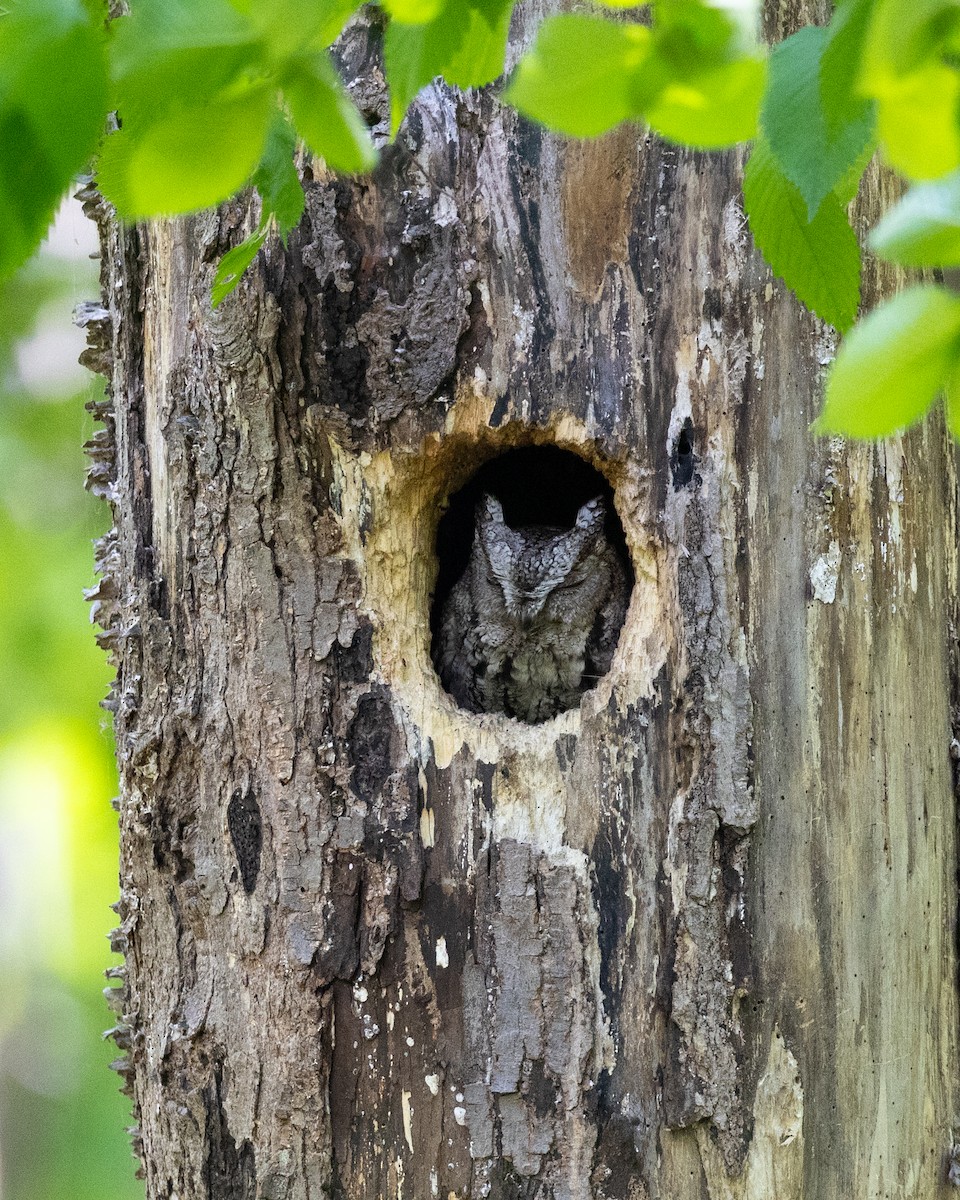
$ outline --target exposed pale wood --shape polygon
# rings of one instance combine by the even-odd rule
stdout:
[[[627,128],[586,146],[547,136],[495,102],[435,85],[423,94],[371,180],[334,180],[313,164],[306,219],[286,250],[273,243],[233,297],[211,313],[208,293],[216,259],[256,218],[241,204],[209,217],[105,233],[105,297],[114,323],[96,322],[93,364],[113,372],[114,483],[100,446],[95,486],[116,500],[117,532],[101,546],[100,616],[120,667],[114,699],[123,787],[120,945],[127,950],[126,1024],[149,1198],[553,1198],[569,1200],[922,1200],[947,1194],[946,1165],[958,1116],[955,796],[948,752],[956,691],[957,523],[954,455],[939,420],[879,448],[818,441],[809,432],[832,339],[771,277],[751,248],[740,207],[738,158],[687,154]],[[441,505],[491,455],[524,443],[555,443],[589,458],[612,482],[638,580],[613,670],[580,706],[539,727],[458,711],[432,673],[427,621]],[[694,478],[674,486],[677,441],[689,419]],[[344,47],[348,65],[368,61],[370,26],[360,23]],[[386,110],[381,80],[368,68],[359,87],[368,111]],[[872,173],[862,205],[874,210],[883,185]],[[527,6],[517,23],[518,44],[536,13]],[[868,295],[891,285],[871,267]]]

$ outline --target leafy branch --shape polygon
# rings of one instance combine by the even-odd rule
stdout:
[[[946,391],[950,428],[960,434],[960,298],[938,283],[914,287],[882,304],[859,324],[861,248],[847,212],[874,152],[913,186],[869,235],[871,251],[906,268],[960,266],[960,6],[956,0],[839,0],[828,27],[807,26],[768,51],[756,37],[759,0],[600,0],[589,10],[548,17],[507,83],[504,98],[525,115],[572,137],[593,137],[625,121],[643,122],[665,139],[706,150],[753,143],[744,178],[744,205],[755,242],[771,266],[808,308],[846,335],[830,374],[818,431],[865,437],[884,436],[920,418]],[[130,13],[109,22],[101,0],[7,0],[0,22],[0,278],[10,274],[34,251],[71,179],[96,154],[100,189],[126,220],[213,207],[252,183],[263,201],[261,225],[221,261],[213,287],[214,305],[228,295],[274,228],[284,240],[303,215],[303,193],[293,159],[297,140],[339,172],[366,172],[377,162],[374,140],[334,65],[329,49],[360,5],[352,0],[133,0]],[[463,88],[487,85],[502,76],[514,0],[379,0],[385,15],[384,64],[391,95],[390,132],[395,135],[415,94],[438,75]]]

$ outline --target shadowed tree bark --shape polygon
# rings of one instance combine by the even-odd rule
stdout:
[[[686,153],[627,126],[596,142],[563,141],[521,120],[490,92],[465,95],[438,83],[425,90],[371,178],[338,178],[305,161],[307,215],[286,249],[273,241],[229,300],[212,312],[208,292],[217,259],[254,225],[254,198],[196,218],[121,230],[92,196],[103,230],[104,310],[88,312],[91,365],[109,374],[112,398],[93,446],[92,485],[112,500],[117,526],[101,545],[96,615],[119,668],[113,704],[122,784],[119,948],[127,954],[118,1031],[150,1200],[475,1197],[619,1200],[921,1200],[945,1194],[958,1105],[955,802],[949,751],[956,689],[957,521],[954,452],[939,420],[877,447],[814,439],[809,431],[833,337],[774,281],[751,246],[739,200],[740,158]],[[576,707],[540,725],[459,710],[431,666],[431,598],[456,575],[482,470],[519,503],[547,509],[609,484],[635,581],[614,665]],[[344,68],[372,125],[389,125],[375,20],[368,14],[343,39]],[[530,37],[543,5],[520,6],[511,55]],[[797,4],[783,2],[768,13],[771,37],[797,22]],[[875,211],[885,184],[870,171],[860,206]],[[895,281],[868,266],[868,301]]]

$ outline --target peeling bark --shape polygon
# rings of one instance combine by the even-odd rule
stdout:
[[[750,246],[739,201],[740,159],[684,153],[627,127],[593,143],[567,143],[525,123],[486,93],[465,95],[436,83],[423,93],[371,179],[339,179],[306,162],[307,213],[287,249],[271,243],[231,299],[209,310],[214,263],[257,219],[253,198],[192,219],[121,230],[102,209],[105,307],[89,310],[90,365],[109,374],[113,399],[92,446],[91,485],[114,504],[116,529],[100,543],[96,615],[119,670],[112,700],[122,781],[120,922],[113,942],[127,954],[118,1066],[133,1089],[148,1197],[509,1197],[610,1200],[919,1200],[946,1193],[957,1100],[955,796],[948,751],[956,693],[957,521],[954,454],[939,420],[876,448],[814,440],[809,432],[832,339],[772,278]],[[460,711],[431,667],[429,614],[443,504],[489,458],[518,445],[558,445],[589,460],[611,483],[637,581],[613,667],[578,707],[538,726]],[[386,112],[373,24],[360,20],[342,45],[366,112]],[[885,184],[871,173],[862,207],[873,210]],[[517,17],[517,47],[538,15],[532,3]],[[868,296],[892,284],[872,265]]]

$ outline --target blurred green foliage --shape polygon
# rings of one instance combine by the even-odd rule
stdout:
[[[94,430],[84,405],[100,386],[90,376],[44,387],[24,384],[16,365],[27,338],[46,325],[49,336],[32,343],[34,356],[50,356],[52,321],[68,332],[72,305],[97,293],[95,265],[42,256],[0,289],[0,1048],[0,1194],[7,1200],[127,1200],[142,1196],[124,1128],[130,1123],[129,1102],[118,1093],[119,1078],[106,1069],[117,1050],[100,1035],[114,1021],[101,995],[104,969],[115,961],[105,937],[115,921],[108,907],[117,897],[117,829],[109,801],[116,788],[111,736],[105,714],[96,706],[108,689],[110,668],[95,642],[81,592],[93,583],[92,539],[104,531],[110,517],[104,505],[83,492],[83,442]]]

